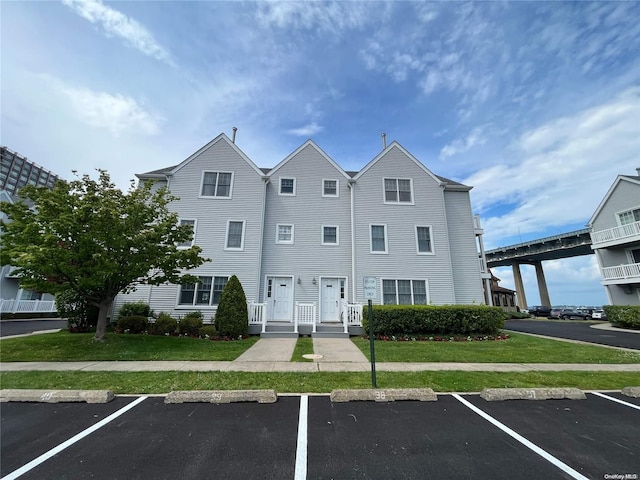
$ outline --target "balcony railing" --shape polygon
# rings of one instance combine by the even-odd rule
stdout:
[[[294,310],[294,319],[293,317],[294,330],[297,334],[300,325],[311,325],[314,333],[317,331],[318,318],[317,317],[317,304],[314,302],[310,303],[296,302]],[[345,333],[348,333],[348,327],[353,326],[362,326],[363,304],[342,303],[341,322],[344,326]],[[266,332],[266,327],[268,323],[267,304],[248,302],[248,325],[260,325],[262,328],[262,332]]]
[[[630,238],[631,237],[640,237],[640,221],[608,229],[594,232],[591,232],[592,244],[594,246],[609,242],[613,242]]]
[[[0,302],[0,313],[52,313],[56,312],[55,300],[46,301],[38,300],[8,300],[2,299]]]
[[[616,266],[606,267],[602,269],[602,275],[604,281],[611,280],[640,280],[640,263],[636,263],[632,264],[625,264]]]

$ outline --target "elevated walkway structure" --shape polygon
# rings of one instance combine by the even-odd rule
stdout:
[[[589,228],[574,231],[486,251],[486,258],[488,267],[512,266],[517,295],[517,304],[522,309],[528,308],[520,269],[520,265],[527,264],[535,266],[541,305],[552,306],[542,266],[543,261],[584,255],[593,254],[591,246],[592,242]]]

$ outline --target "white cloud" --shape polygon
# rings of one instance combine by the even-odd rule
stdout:
[[[477,145],[481,145],[485,144],[487,140],[483,133],[483,128],[479,127],[475,127],[466,138],[454,140],[441,149],[440,155],[440,159],[443,160],[454,155],[465,152]]]
[[[569,117],[559,118],[521,135],[508,154],[515,160],[481,169],[462,182],[474,186],[472,201],[475,209],[488,214],[483,220],[488,248],[492,248],[498,240],[521,233],[538,232],[569,224],[586,223],[618,174],[628,172],[632,174],[637,166],[640,141],[638,122],[640,115],[640,88],[634,87],[620,94],[609,102],[586,110]],[[492,212],[501,204],[510,205],[507,212]]]
[[[172,64],[171,56],[168,51],[158,44],[151,33],[137,21],[116,10],[104,5],[101,0],[62,0],[64,4],[73,10],[78,14],[93,24],[100,24],[107,34],[119,37],[129,44],[143,53],[156,59],[167,63]]]
[[[153,135],[158,133],[162,119],[147,112],[133,99],[119,94],[113,95],[102,92],[95,92],[85,88],[78,88],[63,86],[59,90],[68,97],[75,112],[84,122],[91,126],[110,130],[115,136],[123,132],[132,133],[141,133],[147,135]]]
[[[324,127],[320,126],[315,122],[309,124],[302,127],[288,130],[287,133],[294,135],[301,136],[309,137],[314,135],[318,133],[324,129]]]

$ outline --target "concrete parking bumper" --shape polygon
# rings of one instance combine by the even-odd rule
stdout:
[[[165,398],[165,404],[188,403],[209,403],[222,404],[244,402],[273,403],[277,402],[277,396],[274,390],[219,390],[215,391],[171,391]]]
[[[632,386],[623,388],[621,393],[626,396],[636,398],[640,398],[640,386],[638,386],[630,387]]]
[[[0,391],[0,402],[35,402],[54,403],[75,402],[98,403],[107,403],[111,401],[115,398],[115,394],[111,391],[107,390],[43,390],[21,389],[4,389]]]
[[[437,397],[433,390],[429,388],[407,388],[405,389],[341,389],[333,390],[330,395],[331,401],[338,403],[354,401],[365,401],[388,402],[408,400],[421,401],[437,401]]]
[[[586,399],[586,395],[580,390],[576,388],[486,388],[481,392],[480,397],[487,401],[520,400],[538,400],[561,399],[581,400]]]

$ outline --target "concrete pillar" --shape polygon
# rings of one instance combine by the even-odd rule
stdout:
[[[550,299],[542,265],[541,261],[537,261],[533,263],[535,267],[539,293],[540,297],[541,305],[550,307],[551,305]]]
[[[518,307],[522,310],[527,308],[527,303],[521,274],[520,269],[520,265],[518,262],[514,262],[512,265],[514,280],[516,289],[517,299],[517,303]]]

